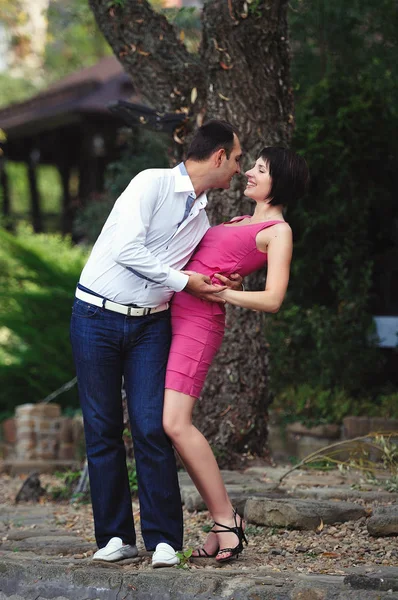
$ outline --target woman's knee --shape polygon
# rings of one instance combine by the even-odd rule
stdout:
[[[175,415],[171,415],[163,414],[163,427],[165,432],[169,438],[173,441],[180,438],[188,429],[189,426],[190,425],[175,417]]]

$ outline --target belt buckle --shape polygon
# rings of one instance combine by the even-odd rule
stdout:
[[[150,308],[145,308],[133,306],[128,306],[127,309],[127,316],[132,316],[132,311],[136,310],[138,311],[142,311],[142,316],[146,316],[146,315],[150,314],[151,310]],[[138,315],[136,316],[141,316],[139,315]]]

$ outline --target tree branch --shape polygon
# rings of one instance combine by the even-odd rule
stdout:
[[[191,90],[196,87],[199,97],[204,96],[204,69],[198,58],[188,52],[184,44],[177,36],[176,31],[163,15],[154,11],[145,0],[105,0],[88,0],[101,30],[111,46],[115,54],[131,77],[137,89],[153,107],[160,111],[175,112],[194,112],[191,100]]]

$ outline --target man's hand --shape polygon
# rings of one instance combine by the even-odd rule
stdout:
[[[243,287],[242,283],[243,279],[238,273],[234,273],[230,275],[230,279],[220,274],[214,274],[214,278],[215,276],[223,285],[232,290],[237,291],[242,291]]]
[[[215,302],[224,304],[226,302],[216,294],[228,288],[226,285],[212,285],[211,278],[202,274],[189,271],[183,271],[190,277],[184,290],[194,296],[207,301]]]

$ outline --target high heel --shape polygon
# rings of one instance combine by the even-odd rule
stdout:
[[[211,529],[215,533],[234,533],[237,537],[239,541],[236,547],[231,548],[227,548],[219,549],[216,555],[216,560],[219,562],[226,562],[230,560],[234,557],[238,558],[239,554],[243,551],[243,541],[248,544],[247,538],[246,537],[242,525],[244,520],[237,513],[236,509],[234,509],[233,514],[235,526],[231,527],[215,522],[215,525],[222,528],[221,530]],[[219,555],[229,553],[229,555],[224,557],[217,558]],[[238,526],[237,517],[238,515],[240,519],[240,523]]]

